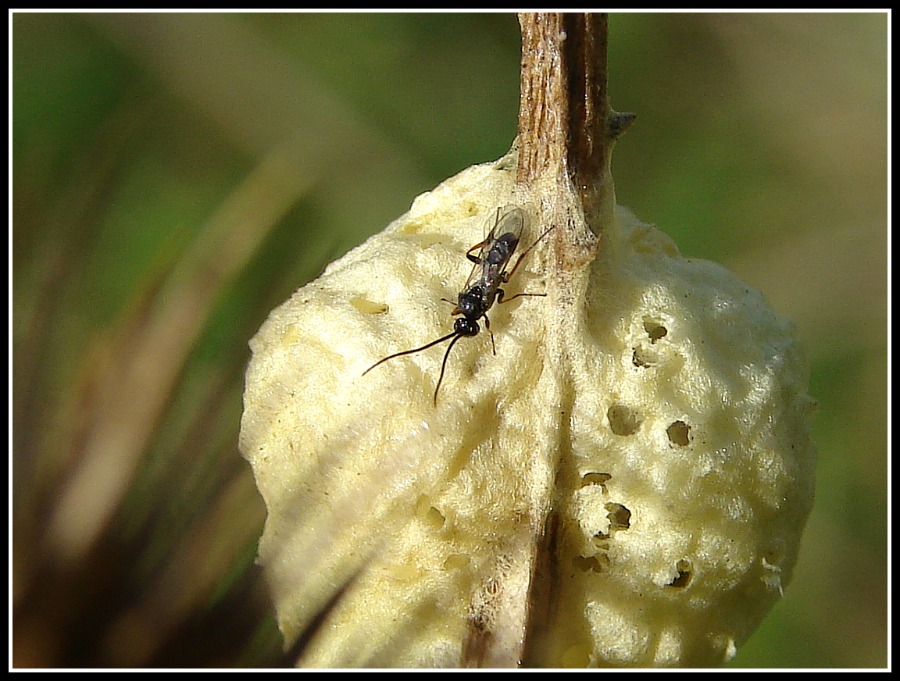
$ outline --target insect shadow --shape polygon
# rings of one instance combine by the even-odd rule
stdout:
[[[444,355],[433,401],[436,406],[437,396],[444,376],[448,358],[453,347],[460,338],[476,336],[480,332],[479,319],[484,318],[485,327],[491,335],[492,351],[496,356],[496,350],[487,312],[495,302],[502,303],[526,296],[541,297],[546,293],[519,293],[509,298],[504,297],[505,293],[501,286],[509,281],[525,257],[554,227],[548,228],[520,255],[511,270],[506,269],[520,241],[525,224],[525,213],[520,207],[513,207],[501,215],[502,208],[498,208],[493,227],[485,239],[468,250],[465,256],[475,265],[450,314],[463,316],[454,322],[454,330],[449,334],[416,348],[392,354],[380,360],[366,370],[363,376],[388,360],[422,351],[449,340],[449,345]],[[442,298],[446,302],[454,303]]]

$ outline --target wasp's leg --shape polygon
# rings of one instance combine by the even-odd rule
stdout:
[[[509,298],[504,297],[505,292],[501,289],[497,289],[496,302],[499,304],[512,301],[513,300],[520,297],[544,297],[548,294],[544,293],[519,293],[514,295]]]
[[[471,248],[466,252],[466,258],[472,262],[476,264],[483,264],[483,259],[472,253],[477,249],[482,249],[486,243],[486,241],[482,241]]]
[[[548,233],[555,228],[551,227],[546,230],[520,255],[511,271],[503,274],[503,281],[508,282],[511,278],[525,257]]]

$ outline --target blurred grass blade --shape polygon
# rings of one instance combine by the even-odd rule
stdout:
[[[84,554],[117,509],[186,361],[221,290],[241,269],[264,238],[311,183],[312,177],[297,169],[295,145],[287,144],[272,151],[205,225],[196,240],[148,300],[114,332],[112,340],[101,341],[97,351],[100,358],[84,381],[96,390],[84,394],[83,432],[76,440],[83,443],[83,454],[63,489],[49,525],[48,538],[52,550],[67,561]]]

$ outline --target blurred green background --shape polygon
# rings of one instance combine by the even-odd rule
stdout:
[[[334,259],[405,212],[414,197],[467,166],[501,157],[514,137],[518,102],[519,27],[513,14],[12,14],[13,552],[14,664],[18,666],[286,666],[263,586],[252,562],[265,511],[236,447],[248,340],[272,309]],[[737,667],[884,667],[887,663],[887,18],[885,14],[614,14],[610,21],[610,85],[613,107],[640,115],[616,149],[613,169],[619,201],[672,236],[686,255],[720,261],[765,294],[775,309],[794,320],[812,363],[811,394],[820,402],[814,430],[819,452],[817,497],[792,585],[731,665]]]

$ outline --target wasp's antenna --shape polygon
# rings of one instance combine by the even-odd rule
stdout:
[[[455,343],[465,334],[455,333],[455,337],[449,345],[443,359],[441,370],[434,394],[433,402],[436,407],[438,392],[445,372],[446,364],[450,353]]]
[[[455,336],[458,338],[461,335],[456,331],[455,331],[447,335],[418,348],[413,349],[400,352],[390,355],[380,360],[363,372],[363,376],[381,364],[389,360],[397,357],[414,353],[430,348]],[[455,343],[455,339],[451,344],[450,347]]]

